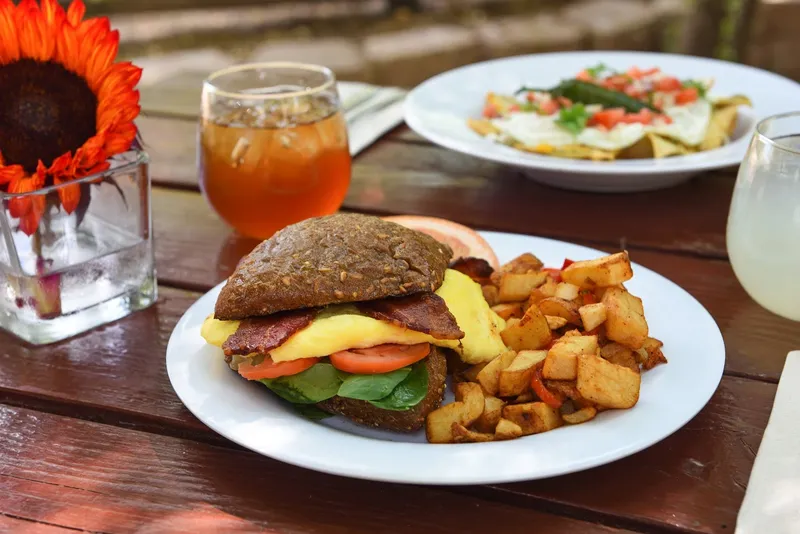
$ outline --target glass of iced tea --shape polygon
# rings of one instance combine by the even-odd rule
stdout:
[[[339,209],[348,189],[351,173],[351,160],[346,129],[333,73],[326,67],[294,63],[261,63],[232,66],[214,73],[204,82],[198,156],[201,189],[214,210],[229,224],[246,236],[264,240],[283,227],[307,218],[333,213]]]

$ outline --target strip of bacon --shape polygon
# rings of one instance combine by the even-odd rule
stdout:
[[[289,337],[311,324],[317,313],[317,309],[303,309],[277,313],[264,317],[243,320],[235,333],[224,342],[222,347],[226,356],[236,355],[265,354],[282,345]]]
[[[375,319],[386,321],[405,328],[427,334],[436,339],[452,340],[461,339],[464,335],[443,299],[434,293],[419,293],[404,297],[389,298],[357,303],[358,309],[363,313]]]

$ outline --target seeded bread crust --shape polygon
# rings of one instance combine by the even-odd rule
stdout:
[[[426,397],[412,409],[404,411],[395,411],[378,408],[366,401],[345,398],[337,396],[317,404],[323,410],[329,413],[346,417],[362,425],[398,432],[413,432],[423,428],[427,414],[439,407],[444,396],[447,367],[446,359],[441,349],[431,346],[431,352],[425,360],[428,376],[428,389]]]
[[[281,311],[407,295],[427,291],[435,291],[443,283],[444,273],[452,257],[452,250],[428,235],[376,217],[358,214],[336,214],[306,220],[287,227],[259,245],[241,262],[220,293],[215,307],[215,317],[220,320],[234,320],[267,315]]]

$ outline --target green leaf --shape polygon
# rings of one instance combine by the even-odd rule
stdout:
[[[612,69],[605,64],[601,62],[596,65],[592,67],[585,69],[589,75],[593,78],[597,78],[603,74],[608,73],[613,74]]]
[[[295,375],[282,377],[274,379],[265,379],[260,381],[278,395],[288,401],[297,404],[314,404],[330,398],[336,395],[342,382],[336,369],[330,363],[318,363],[307,370]]]
[[[332,416],[332,414],[328,413],[314,405],[308,404],[294,404],[293,408],[302,416],[313,421],[317,421],[325,419]]]
[[[373,405],[379,408],[396,411],[403,411],[411,409],[422,401],[427,396],[428,388],[428,372],[424,361],[415,363],[412,367],[411,371],[407,376],[387,397],[377,400],[368,401]]]
[[[559,113],[559,117],[555,122],[565,129],[576,135],[583,131],[589,119],[589,114],[582,103],[575,103],[572,107],[566,108],[562,108]]]
[[[703,82],[696,80],[686,80],[682,82],[684,87],[689,88],[693,88],[697,89],[699,98],[705,98],[707,93],[707,88]]]
[[[352,399],[372,401],[385,398],[408,376],[411,371],[411,367],[406,367],[388,373],[369,375],[361,375],[353,374],[346,378],[341,385],[338,391],[339,396]]]

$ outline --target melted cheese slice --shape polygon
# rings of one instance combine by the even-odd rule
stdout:
[[[446,270],[443,284],[436,292],[445,302],[465,335],[461,340],[437,340],[426,334],[401,327],[362,315],[351,305],[331,306],[322,311],[310,325],[292,336],[282,345],[269,353],[275,363],[311,357],[324,357],[338,351],[356,348],[366,348],[386,343],[411,344],[426,342],[456,351],[466,363],[474,364],[488,361],[507,349],[499,334],[505,327],[505,321],[492,311],[483,297],[480,286],[465,275],[455,270]],[[201,335],[210,344],[220,346],[235,332],[239,325],[239,321],[219,321],[210,316],[202,326]]]

